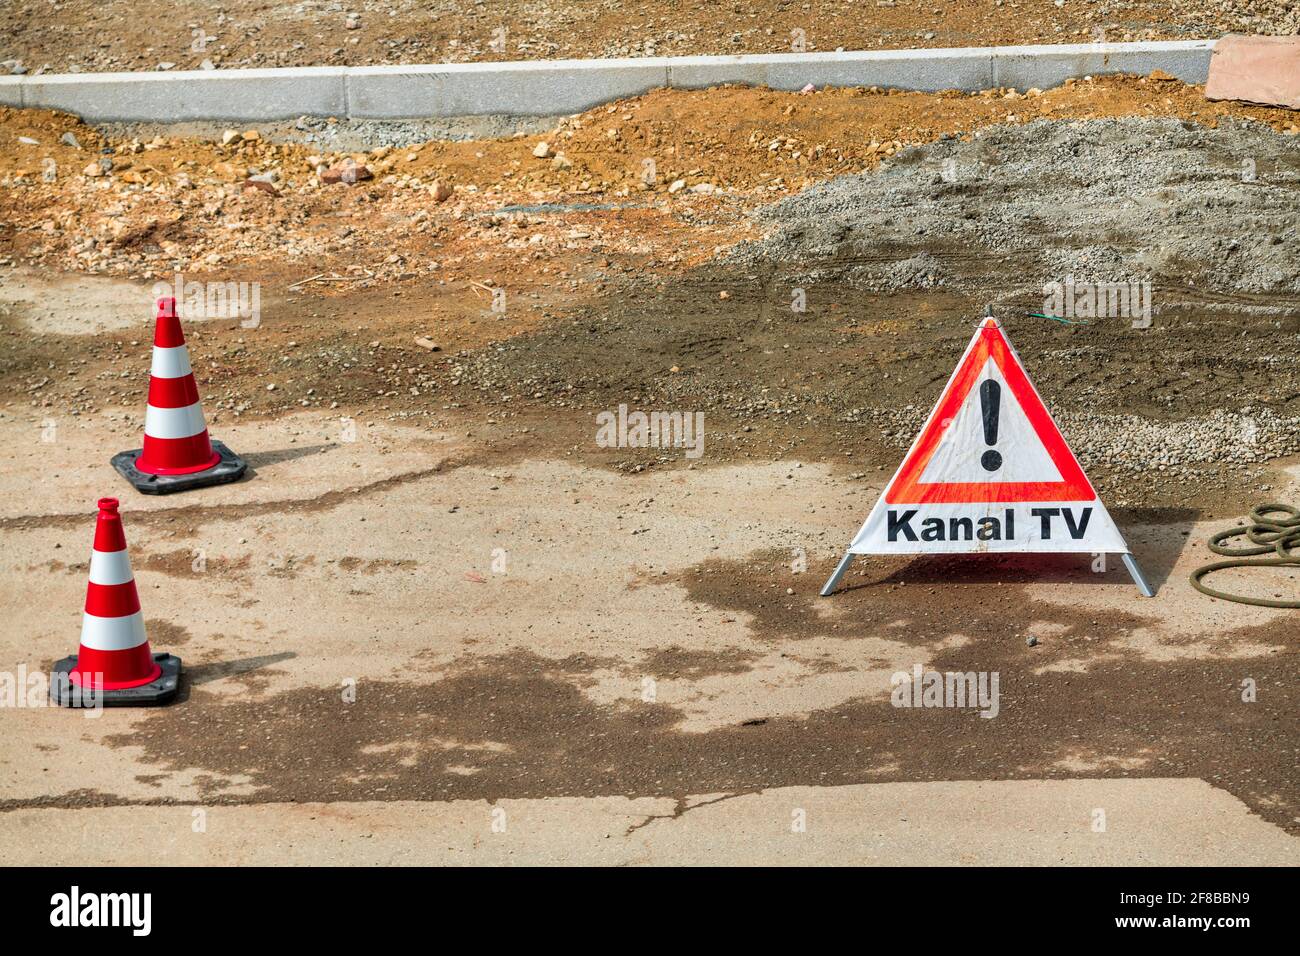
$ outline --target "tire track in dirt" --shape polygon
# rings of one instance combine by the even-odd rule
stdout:
[[[199,527],[215,521],[235,521],[271,514],[324,512],[356,499],[379,495],[395,488],[454,470],[479,464],[481,456],[472,455],[443,462],[431,467],[403,473],[351,488],[332,490],[310,498],[288,499],[240,504],[194,505],[178,508],[132,512],[131,525],[156,529],[183,521]],[[0,517],[0,531],[27,531],[48,528],[78,527],[87,521],[86,513],[79,513]]]

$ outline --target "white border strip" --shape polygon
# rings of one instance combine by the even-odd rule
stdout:
[[[192,373],[186,345],[174,347],[162,347],[154,346],[151,359],[151,376],[156,378],[167,379],[181,378]]]
[[[119,617],[101,617],[83,612],[83,623],[80,640],[81,646],[90,649],[104,651],[128,650],[144,643],[147,639],[141,610],[132,614]]]
[[[169,408],[146,405],[145,433],[148,437],[156,439],[181,439],[191,437],[207,430],[201,404],[197,402],[189,406]]]
[[[89,570],[89,581],[93,584],[107,586],[121,585],[131,582],[133,578],[127,550],[104,552],[92,549]]]
[[[877,86],[921,91],[1050,88],[1070,78],[1111,73],[1146,74],[1158,69],[1189,83],[1205,83],[1215,40],[1170,41],[733,56],[662,57],[425,65],[76,74],[0,77],[0,105],[67,110],[90,122],[266,121],[307,115],[359,119],[441,118],[487,115],[552,116],[579,112],[611,100],[637,95],[662,86],[694,90],[731,82],[788,91],[814,86]]]

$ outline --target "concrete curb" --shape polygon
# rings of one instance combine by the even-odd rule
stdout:
[[[663,87],[698,89],[731,82],[791,91],[806,86],[873,86],[924,91],[951,89],[970,91],[999,87],[1048,89],[1072,77],[1118,73],[1146,74],[1157,68],[1188,83],[1205,83],[1215,40],[731,56],[666,57],[369,67],[333,67],[0,77],[0,106],[61,109],[91,122],[269,121],[307,115],[359,119],[443,118],[488,115],[542,116],[575,113],[609,101]]]

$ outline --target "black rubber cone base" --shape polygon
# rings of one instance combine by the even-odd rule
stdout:
[[[142,453],[142,449],[120,452],[111,459],[112,466],[141,493],[160,495],[237,481],[244,475],[247,467],[246,462],[221,442],[212,439],[212,448],[220,457],[220,461],[212,467],[203,471],[181,475],[155,475],[142,472],[136,468],[136,462]]]
[[[177,696],[182,668],[182,659],[168,653],[154,653],[153,660],[161,668],[162,674],[151,683],[131,688],[112,690],[84,689],[71,681],[69,674],[76,666],[78,656],[74,655],[56,662],[53,668],[50,689],[51,698],[57,705],[78,708],[87,708],[121,706],[151,706],[167,704]]]

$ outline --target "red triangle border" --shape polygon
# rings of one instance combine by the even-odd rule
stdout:
[[[984,320],[939,401],[883,496],[887,504],[988,503],[1094,501],[1097,495],[1038,394],[1013,348],[994,319]],[[985,482],[919,483],[919,479],[991,356],[1063,480],[1058,482]]]

